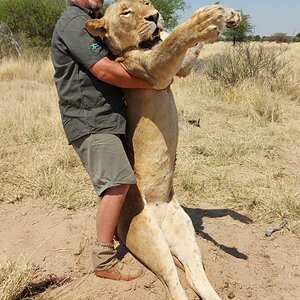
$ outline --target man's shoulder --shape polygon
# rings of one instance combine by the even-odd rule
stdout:
[[[70,17],[73,18],[73,17],[82,16],[88,18],[89,18],[89,16],[84,10],[79,8],[80,7],[74,6],[67,6],[66,11],[65,9],[65,14]]]
[[[83,23],[87,20],[90,19],[89,15],[77,7],[75,6],[67,6],[67,8],[66,9],[57,22],[55,28],[58,33],[61,33],[64,29],[67,26],[71,23],[76,22]]]

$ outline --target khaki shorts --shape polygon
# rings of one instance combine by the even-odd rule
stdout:
[[[73,147],[79,156],[90,177],[96,191],[99,196],[103,196],[103,193],[106,189],[123,184],[135,184],[136,182],[135,176],[125,151],[120,137],[114,134],[96,133],[85,136],[76,140],[71,143]]]

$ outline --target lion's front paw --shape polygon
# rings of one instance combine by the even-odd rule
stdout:
[[[226,20],[227,16],[226,10],[223,6],[218,4],[214,4],[214,5],[207,6],[204,8],[204,12],[209,16],[208,22],[210,26],[216,26],[220,33],[221,32],[225,29],[226,24]]]
[[[229,8],[227,9],[226,10],[226,27],[229,28],[235,28],[239,27],[240,24],[242,19],[241,14],[240,12],[233,10],[235,9]]]
[[[192,32],[192,35],[197,35],[196,39],[199,42],[206,42],[215,39],[220,33],[220,32],[224,30],[226,25],[226,18],[227,16],[225,8],[221,5],[217,4],[213,4],[215,5],[206,6],[196,11],[192,16],[190,20],[190,24]]]

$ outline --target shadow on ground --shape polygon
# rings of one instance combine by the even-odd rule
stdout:
[[[204,231],[203,217],[212,218],[221,218],[226,216],[230,216],[233,219],[242,223],[247,224],[251,224],[252,220],[245,216],[230,209],[209,209],[189,208],[183,206],[184,211],[188,214],[192,221],[197,235],[201,236],[205,239],[211,242],[225,252],[230,255],[240,259],[247,260],[248,256],[243,253],[239,252],[235,247],[228,247],[224,245],[219,243],[212,237]]]
[[[204,217],[211,218],[221,218],[226,216],[230,216],[234,220],[238,221],[245,224],[251,224],[252,220],[246,216],[245,216],[230,209],[210,209],[190,208],[182,206],[185,212],[188,214],[192,221],[195,229],[196,234],[211,242],[224,252],[236,258],[245,260],[249,259],[247,255],[238,251],[235,247],[228,247],[216,241],[214,238],[204,231],[203,219]],[[125,256],[128,251],[124,245],[120,244],[117,248],[117,255],[120,260]]]

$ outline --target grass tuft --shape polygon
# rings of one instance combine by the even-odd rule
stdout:
[[[7,257],[2,254],[0,256],[0,290],[1,300],[16,300],[21,299],[17,296],[20,295],[23,290],[38,277],[39,270],[38,267],[26,264],[22,266],[15,263],[7,259]]]

